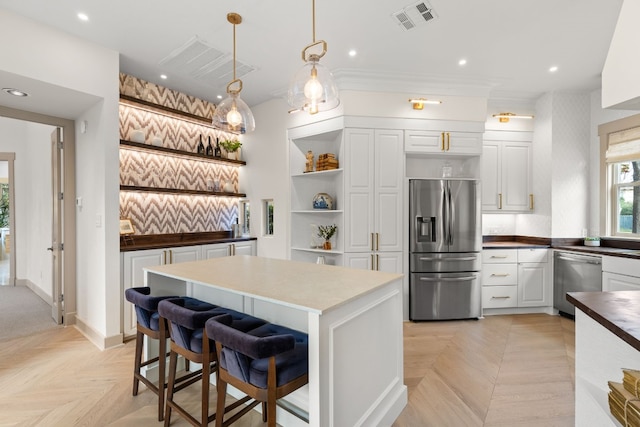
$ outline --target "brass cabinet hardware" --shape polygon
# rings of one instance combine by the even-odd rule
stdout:
[[[375,247],[374,244],[374,233],[372,233],[374,232],[370,233],[371,237],[371,245],[370,247],[372,251],[376,249],[373,248]]]
[[[379,256],[380,255],[376,254],[376,271],[379,271]]]
[[[449,151],[450,149],[450,133],[448,132],[446,133],[447,139],[447,146],[446,151]]]
[[[498,196],[499,196],[499,200],[498,209],[502,209],[502,193],[499,193]]]
[[[375,233],[376,235],[376,250],[379,250],[379,233]]]
[[[163,264],[167,264],[167,251],[165,250],[163,250]]]
[[[371,256],[371,270],[375,270],[374,257],[374,255],[373,254],[369,255]]]
[[[445,132],[442,132],[441,135],[441,151],[445,151]]]
[[[169,263],[172,264],[173,264],[173,255],[172,250],[169,250]]]
[[[534,210],[534,195],[532,194],[529,195],[530,203],[530,210]]]

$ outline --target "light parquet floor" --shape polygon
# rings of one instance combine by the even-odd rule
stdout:
[[[439,426],[574,426],[574,330],[572,321],[557,316],[537,315],[493,316],[477,321],[405,323],[405,381],[409,390],[409,402],[394,427]],[[146,426],[161,425],[156,419],[156,396],[142,386],[138,397],[131,396],[134,343],[130,342],[116,348],[100,351],[71,326],[0,343],[0,426]],[[253,413],[233,425],[239,427],[263,426],[260,414]],[[193,391],[182,391],[185,401],[192,401],[197,411],[200,391],[195,387]],[[187,422],[174,415],[171,426],[187,426]],[[210,400],[215,403],[215,390]]]

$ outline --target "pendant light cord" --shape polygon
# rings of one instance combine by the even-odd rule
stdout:
[[[315,21],[316,23],[315,16],[315,0],[312,0],[312,29],[313,33],[312,36],[313,44],[315,44],[316,40],[316,34]]]
[[[236,78],[236,25],[234,22],[233,27],[233,79],[235,82]]]

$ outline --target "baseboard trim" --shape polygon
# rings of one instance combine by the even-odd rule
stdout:
[[[75,328],[97,347],[101,350],[103,350],[123,344],[123,337],[121,333],[113,336],[107,337],[104,336],[90,326],[82,319],[76,316],[75,317]]]
[[[34,283],[27,279],[16,279],[16,286],[26,286],[31,290],[39,297],[50,306],[52,306],[52,297],[49,295]]]

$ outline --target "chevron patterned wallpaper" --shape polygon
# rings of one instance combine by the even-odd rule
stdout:
[[[237,198],[196,195],[180,195],[145,193],[120,191],[120,216],[131,220],[137,235],[229,230],[237,217],[239,202]],[[223,187],[230,181],[234,192],[239,192],[238,167],[139,151],[122,147],[120,151],[120,185],[196,190],[208,190],[212,184],[215,191],[223,191]],[[154,137],[159,137],[164,147],[186,151],[195,152],[201,134],[206,147],[209,136],[215,145],[215,138],[230,139],[235,137],[207,126],[120,103],[119,111],[120,129],[120,139],[131,140],[132,130],[143,130],[146,144],[151,144]],[[179,110],[205,117],[211,117],[216,105],[126,75],[120,74],[120,89],[122,93]]]

